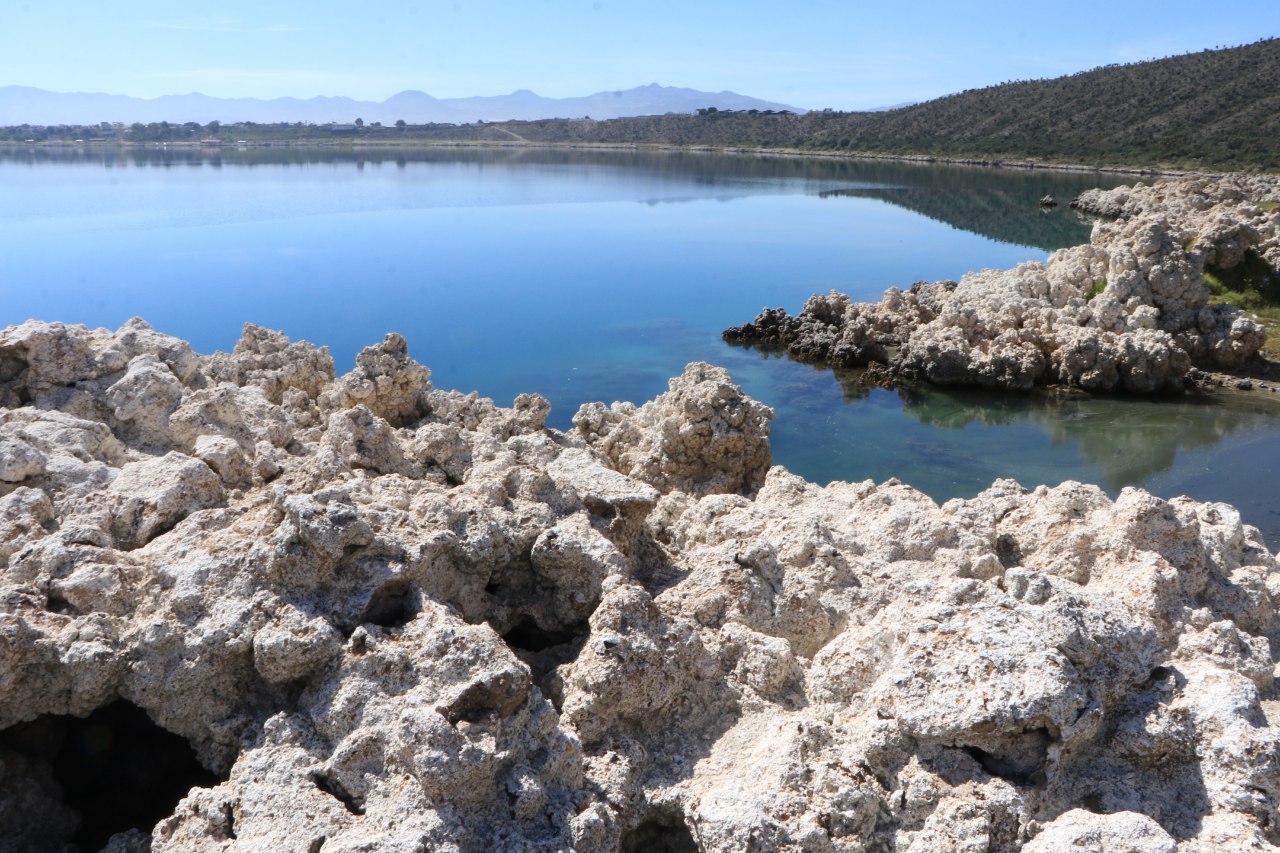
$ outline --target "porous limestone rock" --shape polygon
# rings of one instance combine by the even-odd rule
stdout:
[[[0,851],[65,851],[78,811],[63,797],[55,749],[17,736],[45,715],[83,716],[121,700],[187,741],[219,782],[191,787],[154,826],[110,826],[109,851],[743,851],[1270,850],[1280,842],[1280,735],[1261,709],[1274,696],[1280,569],[1256,531],[1229,506],[1070,483],[1029,491],[1005,479],[973,498],[941,504],[897,481],[815,485],[769,464],[769,410],[744,395],[721,369],[694,363],[655,402],[584,406],[568,434],[545,428],[546,400],[523,395],[510,410],[473,395],[434,390],[397,337],[367,349],[354,372],[334,380],[324,351],[251,326],[233,353],[203,357],[135,320],[117,332],[32,323],[1,332],[5,392],[0,431]],[[1047,300],[1075,285],[1058,270],[1027,269],[1010,285]],[[1079,371],[1134,373],[1131,362],[1081,340]],[[922,317],[951,311],[948,288],[921,288],[909,300]],[[1020,376],[1023,346],[1013,337],[981,369]],[[130,406],[120,387],[143,387],[169,419]],[[1098,258],[1075,250],[1081,271]]]
[[[985,270],[965,275],[960,282],[917,283],[907,293],[892,287],[879,303],[855,303],[840,293],[812,297],[794,318],[781,309],[767,309],[752,322],[724,332],[730,342],[782,348],[799,359],[845,367],[885,363],[893,376],[939,383],[1025,391],[1037,385],[1058,384],[1098,391],[1152,392],[1181,389],[1192,365],[1231,370],[1245,365],[1266,343],[1265,327],[1239,308],[1210,302],[1205,272],[1276,278],[1280,262],[1280,212],[1265,212],[1256,202],[1280,197],[1280,182],[1264,178],[1231,176],[1217,179],[1193,178],[1083,193],[1072,206],[1116,220],[1095,223],[1090,243],[1055,252],[1045,263],[1024,263],[1011,270]]]
[[[668,392],[638,408],[630,403],[616,403],[608,409],[598,402],[583,406],[573,419],[578,433],[624,474],[650,484],[664,492],[676,490],[699,496],[751,490],[759,486],[772,461],[768,437],[773,410],[745,396],[732,382],[726,370],[704,363],[689,364],[683,375],[670,381]]]
[[[1060,851],[1089,850],[1099,853],[1177,853],[1178,846],[1175,840],[1154,821],[1143,815],[1131,812],[1122,812],[1111,814],[1095,814],[1080,808],[1065,813],[1045,827],[1044,831],[1023,848],[1024,853],[1056,853]]]
[[[344,409],[363,403],[375,414],[396,426],[406,426],[429,410],[428,395],[431,390],[429,369],[409,359],[407,343],[401,335],[390,333],[381,344],[370,346],[357,355],[357,368],[334,383],[330,389],[320,395],[321,407],[328,411]]]

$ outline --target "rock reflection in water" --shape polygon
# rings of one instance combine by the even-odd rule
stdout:
[[[1113,491],[1132,485],[1145,485],[1155,474],[1172,469],[1179,453],[1216,444],[1230,435],[1274,426],[1280,407],[1268,399],[1252,400],[1240,394],[1194,395],[1179,398],[1147,399],[1102,398],[1073,392],[1049,391],[1023,396],[965,392],[919,386],[899,389],[904,411],[922,423],[942,429],[959,429],[974,423],[989,426],[1006,426],[1025,421],[1044,429],[1053,444],[1074,443],[1081,457],[1099,468],[1102,485]]]
[[[1050,389],[1022,395],[920,385],[889,390],[869,386],[861,371],[841,371],[795,362],[781,353],[727,346],[725,362],[753,396],[778,409],[772,436],[775,462],[815,482],[899,479],[940,501],[973,497],[999,478],[1013,478],[1028,488],[1071,480],[1098,484],[1114,495],[1127,486],[1138,486],[1167,499],[1183,494],[1202,501],[1223,501],[1238,508],[1244,521],[1259,528],[1269,543],[1280,542],[1280,514],[1273,485],[1280,477],[1280,400],[1266,394],[1231,391],[1148,399],[1096,396]]]

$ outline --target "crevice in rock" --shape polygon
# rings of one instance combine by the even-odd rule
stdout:
[[[687,576],[688,571],[675,565],[661,544],[647,536],[640,536],[636,542],[634,552],[634,576],[651,596],[656,597],[677,584]]]
[[[1021,565],[1023,557],[1019,545],[1015,539],[1008,534],[1001,534],[996,540],[996,556],[1004,568],[1013,568]]]
[[[236,840],[234,809],[232,803],[225,803],[223,807],[223,813],[225,821],[227,840]]]
[[[1010,740],[1008,748],[997,752],[990,752],[976,746],[962,746],[963,750],[982,766],[987,773],[1019,786],[1040,786],[1046,783],[1045,763],[1051,738],[1045,729],[1037,729],[1021,734]]]
[[[47,597],[47,608],[49,612],[73,616],[79,615],[80,611],[63,596],[57,593],[50,593]]]
[[[420,611],[421,605],[417,592],[406,580],[392,580],[374,592],[359,619],[359,624],[370,624],[389,629],[402,628],[414,619]]]
[[[618,510],[614,505],[606,501],[590,497],[583,497],[583,504],[594,520],[599,520],[605,523],[606,526],[618,517]]]
[[[697,853],[699,848],[689,829],[680,815],[658,814],[651,816],[623,835],[620,848],[621,853]]]
[[[516,669],[515,673],[508,671],[470,683],[448,706],[439,709],[452,726],[465,721],[474,724],[494,719],[505,719],[515,712],[529,696],[530,682],[525,674]]]
[[[349,813],[357,816],[365,814],[365,809],[363,801],[353,795],[335,778],[322,772],[313,772],[309,776],[317,788],[341,802]],[[319,844],[323,844],[325,839],[321,837]],[[313,848],[318,849],[313,841]]]
[[[135,532],[124,523],[118,522],[112,524],[112,534],[115,541],[117,550],[124,552],[131,552],[142,548],[154,540],[172,531],[186,516],[180,518],[168,519],[147,530]]]
[[[529,666],[533,681],[558,711],[562,710],[563,696],[563,685],[557,673],[557,668],[576,659],[584,645],[589,634],[589,623],[585,620],[556,628],[546,629],[540,626],[531,615],[522,615],[514,627],[503,634],[502,638],[522,662]]]
[[[561,628],[544,629],[530,616],[524,615],[517,624],[502,635],[503,640],[512,648],[518,652],[540,653],[560,646],[576,644],[580,646],[586,635],[588,628],[587,624],[583,622]]]
[[[1176,669],[1166,666],[1157,666],[1151,670],[1146,687],[1164,692],[1180,688],[1185,684],[1185,678]]]
[[[308,853],[321,853],[323,847],[327,840],[327,836],[320,836],[320,837],[312,841],[308,848]]]
[[[122,699],[81,718],[64,715],[46,715],[0,732],[0,743],[26,756],[34,764],[46,766],[60,789],[66,806],[79,815],[78,826],[59,828],[67,841],[85,851],[99,851],[113,834],[136,829],[148,834],[158,821],[168,816],[193,787],[212,787],[222,780],[201,765],[187,740],[160,727],[140,708]]]
[[[562,687],[556,673],[557,667],[576,659],[590,631],[588,620],[591,611],[598,603],[598,588],[589,592],[595,601],[576,601],[571,605],[565,602],[562,590],[549,578],[539,575],[529,559],[520,559],[491,570],[485,589],[488,599],[478,621],[486,622],[529,669],[532,681],[558,711],[561,706]]]

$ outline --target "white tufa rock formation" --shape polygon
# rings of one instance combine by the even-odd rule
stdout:
[[[767,309],[753,322],[724,332],[730,341],[783,347],[801,359],[842,366],[887,363],[896,376],[939,383],[1026,391],[1036,385],[1059,384],[1094,391],[1150,392],[1181,389],[1191,366],[1230,370],[1243,366],[1266,343],[1265,327],[1237,307],[1211,303],[1204,279],[1206,267],[1220,271],[1258,267],[1274,274],[1280,266],[1280,211],[1266,212],[1254,202],[1280,198],[1280,184],[1271,178],[1196,178],[1084,193],[1072,206],[1118,220],[1095,223],[1090,243],[1055,252],[1046,263],[1024,263],[1011,270],[971,272],[958,282],[919,283],[906,292],[891,287],[879,303],[855,303],[841,293],[811,297],[795,318],[780,309]]]
[[[1280,842],[1280,736],[1260,701],[1273,695],[1280,570],[1258,535],[1231,507],[1126,490],[1116,500],[1076,482],[1029,492],[1010,481],[942,506],[897,481],[813,485],[769,464],[769,410],[741,394],[723,370],[697,363],[646,405],[584,406],[567,435],[545,428],[546,401],[525,395],[512,407],[436,389],[396,335],[363,352],[354,372],[337,380],[327,352],[250,325],[233,353],[204,357],[135,319],[116,332],[31,322],[0,333],[0,850],[62,851],[80,829],[54,747],[30,733],[125,701],[189,743],[216,778],[173,797],[156,824],[110,826],[109,851],[783,851],[1260,851]],[[1063,280],[1037,271],[1048,292]]]

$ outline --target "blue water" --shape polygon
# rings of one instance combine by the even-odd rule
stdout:
[[[722,364],[754,396],[776,407],[775,460],[816,481],[898,477],[940,499],[974,494],[1004,475],[1031,485],[1073,479],[1234,502],[1276,542],[1280,528],[1268,483],[1276,482],[1280,420],[1267,404],[1226,397],[1208,401],[1129,401],[844,390],[833,373],[725,345],[719,333],[772,305],[796,311],[810,294],[834,288],[871,300],[886,288],[1045,258],[1051,249],[1087,239],[1089,226],[1063,210],[1044,215],[1034,202],[1047,191],[1065,201],[1081,189],[1118,179],[916,166],[700,156],[449,151],[372,155],[258,150],[213,156],[191,152],[93,153],[0,152],[0,323],[36,318],[114,327],[135,315],[207,352],[232,348],[246,320],[329,346],[341,371],[349,368],[360,348],[398,330],[439,387],[475,390],[506,405],[519,393],[536,390],[553,402],[552,425],[564,428],[582,401],[649,400],[692,359]]]

